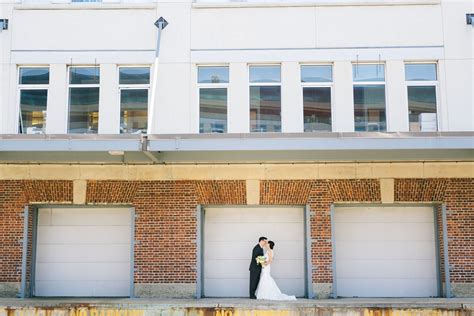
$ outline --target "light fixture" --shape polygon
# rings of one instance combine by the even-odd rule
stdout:
[[[112,150],[107,152],[109,153],[109,154],[113,156],[124,156],[124,151],[116,150]]]

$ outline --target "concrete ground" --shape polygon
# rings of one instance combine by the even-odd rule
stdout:
[[[340,309],[362,308],[389,309],[405,309],[409,308],[424,309],[465,310],[469,310],[474,312],[474,298],[454,298],[450,299],[442,298],[352,298],[317,300],[301,299],[294,301],[264,301],[258,300],[226,298],[222,299],[214,299],[210,298],[200,299],[174,299],[140,298],[32,298],[25,299],[11,298],[0,298],[0,308],[10,308],[15,309],[20,308],[75,308],[83,306],[102,308],[156,309],[169,309],[175,308],[179,309],[200,308],[210,309],[215,308],[226,308],[252,310],[259,309],[301,309],[314,308],[329,309],[333,308]]]

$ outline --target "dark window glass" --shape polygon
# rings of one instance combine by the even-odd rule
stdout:
[[[229,71],[228,67],[199,67],[198,70],[198,83],[228,83],[229,81]]]
[[[148,89],[123,89],[121,92],[121,114],[120,133],[146,133],[148,120],[147,114],[148,110]]]
[[[19,71],[19,84],[25,85],[26,84],[49,84],[49,68],[20,68]]]
[[[332,82],[332,66],[330,65],[310,65],[306,66],[301,66],[301,82]]]
[[[385,80],[384,71],[384,64],[353,64],[353,81],[358,82],[376,82]]]
[[[99,84],[100,72],[100,68],[98,67],[71,67],[70,70],[70,84]]]
[[[281,132],[281,90],[280,86],[250,86],[250,132]]]
[[[150,82],[150,68],[148,67],[120,67],[119,70],[119,84],[149,84]]]
[[[98,129],[99,109],[99,87],[92,87],[90,88],[70,88],[69,95],[69,133],[97,133]]]
[[[332,131],[331,114],[331,87],[303,87],[304,111],[304,132],[327,131]]]
[[[355,131],[386,131],[386,121],[385,98],[385,85],[368,85],[362,86],[354,86],[354,107],[355,127]]]
[[[406,81],[437,81],[436,68],[436,64],[405,64],[405,77]]]
[[[281,79],[281,70],[279,65],[277,66],[251,66],[250,69],[250,82],[253,83],[279,83]]]
[[[436,97],[436,86],[410,86],[408,89],[408,97],[409,117],[410,131],[437,131]]]
[[[20,100],[21,120],[19,125],[20,129],[20,133],[26,133],[31,134],[33,133],[44,132],[45,124],[47,101],[47,89],[43,89],[39,90],[20,90]]]
[[[200,133],[227,133],[227,88],[201,88],[200,91]]]

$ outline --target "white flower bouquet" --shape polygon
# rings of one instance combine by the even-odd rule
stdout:
[[[263,263],[265,263],[266,259],[264,256],[259,256],[255,258],[255,259],[257,263],[258,266],[259,264],[263,266]]]

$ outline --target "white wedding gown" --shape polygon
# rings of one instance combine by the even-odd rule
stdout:
[[[257,299],[266,300],[296,300],[297,297],[283,294],[280,290],[271,275],[271,264],[270,264],[262,268],[261,274],[258,286],[256,291],[256,295]],[[268,251],[265,255],[266,260],[268,260]]]

